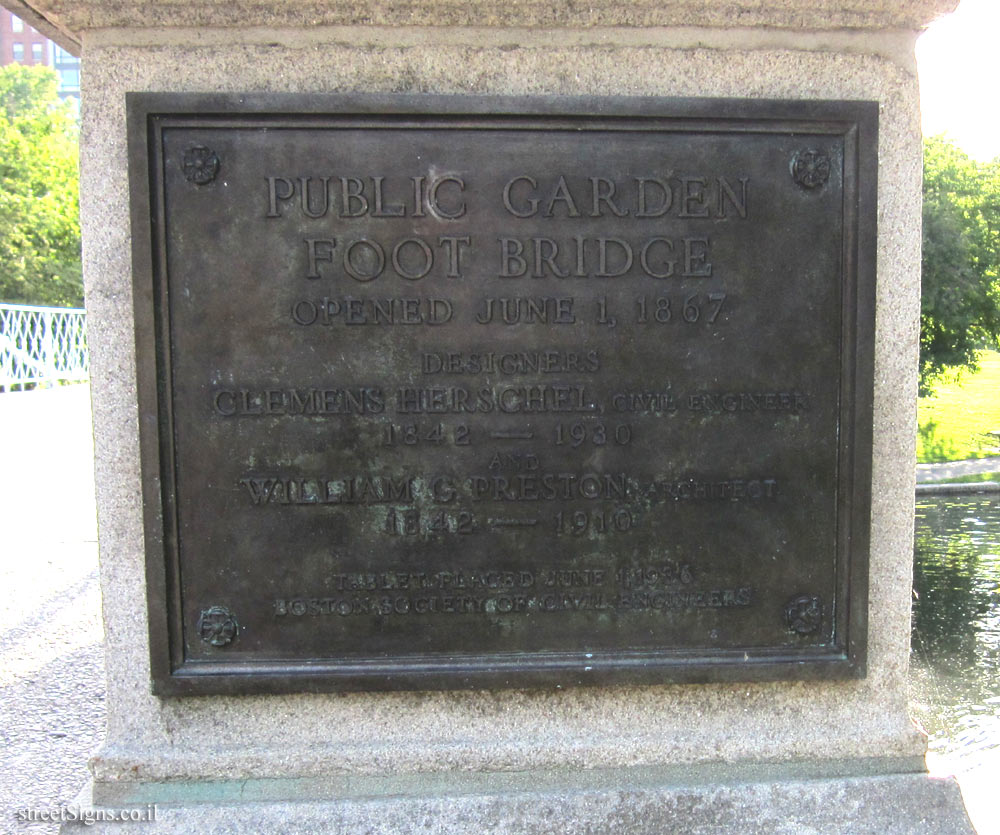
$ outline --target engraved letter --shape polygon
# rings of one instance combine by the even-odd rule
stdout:
[[[305,215],[311,218],[319,218],[325,216],[329,208],[329,176],[318,178],[322,185],[322,199],[319,210],[314,212],[311,208],[313,201],[310,195],[310,191],[309,184],[312,178],[304,177],[299,178],[301,192],[300,197],[302,210]]]
[[[322,261],[328,262],[332,262],[333,258],[333,250],[335,246],[335,239],[304,239],[307,246],[308,262],[308,267],[307,278],[312,279],[317,279],[321,277],[318,268],[318,263]],[[324,246],[323,252],[318,249],[318,246]]]
[[[467,236],[456,237],[452,236],[439,236],[438,241],[439,246],[447,246],[449,262],[447,277],[452,278],[461,278],[461,245],[471,246],[471,238]]]
[[[484,308],[482,312],[476,314],[475,318],[478,323],[483,324],[487,324],[493,320],[494,310],[494,298],[486,298],[484,301]]]
[[[464,191],[465,185],[464,180],[454,175],[448,175],[436,179],[431,184],[428,190],[428,199],[429,207],[433,213],[442,218],[451,220],[459,218],[465,214],[466,210],[466,204],[463,200],[453,211],[448,211],[442,208],[438,200],[438,189],[444,183],[450,182],[458,185],[460,192]]]
[[[511,203],[511,189],[514,184],[521,180],[528,182],[533,190],[538,187],[535,180],[525,175],[521,175],[512,179],[504,186],[502,198],[504,205],[509,213],[517,217],[525,218],[534,216],[537,212],[539,202],[538,198],[532,198],[528,199],[527,204],[529,207],[527,211],[519,211],[515,209]]]
[[[341,177],[342,202],[340,214],[341,217],[361,217],[368,211],[368,202],[364,195],[364,187],[362,182],[359,178],[351,177]],[[352,212],[352,202],[357,204],[357,210]]]
[[[423,204],[423,185],[426,178],[422,176],[410,178],[413,184],[414,189],[413,204],[413,208],[412,217],[424,217],[425,215]]]
[[[500,277],[521,277],[527,272],[527,261],[522,257],[523,245],[519,239],[500,238],[501,252],[501,262]]]
[[[453,313],[453,305],[448,299],[431,297],[427,299],[428,314],[425,321],[430,325],[437,325],[444,324],[451,320]]]
[[[560,175],[557,185],[548,203],[543,216],[552,218],[554,205],[557,200],[565,203],[568,217],[579,217],[580,215],[565,180],[564,176]]]
[[[280,216],[277,204],[278,200],[284,201],[289,199],[293,196],[294,188],[291,181],[282,177],[267,177],[269,209],[267,217],[271,218]],[[277,185],[280,181],[284,186],[284,193],[279,193]]]
[[[235,392],[227,390],[220,390],[216,395],[214,399],[215,410],[221,415],[226,416],[230,416],[235,415],[237,410]]]
[[[718,196],[718,216],[722,218],[726,217],[725,200],[726,196],[732,204],[740,218],[747,219],[747,188],[748,178],[744,177],[739,179],[741,186],[741,193],[738,198],[733,188],[725,178],[721,177],[717,180],[720,186]]]
[[[636,178],[637,188],[637,204],[636,217],[645,218],[661,217],[668,212],[672,204],[672,190],[666,182],[657,178],[641,178]],[[660,206],[653,208],[648,208],[646,184],[655,184],[661,191]]]
[[[614,182],[606,178],[600,177],[591,177],[592,189],[592,217],[601,217],[600,203],[605,202],[613,214],[618,217],[623,217],[629,214],[628,210],[619,208],[614,202],[614,196],[616,192],[616,186]],[[606,189],[602,193],[602,185]]]
[[[374,205],[372,213],[372,217],[401,217],[405,215],[405,209],[402,205],[398,204],[387,206],[383,206],[383,185],[384,177],[372,177],[374,197]]]
[[[684,276],[707,277],[712,275],[712,263],[707,261],[709,243],[708,239],[685,238],[684,243]]]
[[[576,244],[576,263],[574,275],[578,277],[586,277],[587,273],[585,267],[585,244],[587,239],[581,236],[575,236],[574,240]]]
[[[315,304],[307,300],[300,300],[293,305],[292,310],[292,318],[297,324],[304,325],[312,325],[317,319],[319,314]]]
[[[704,189],[706,185],[705,178],[689,177],[681,177],[683,188],[679,216],[683,218],[697,218],[708,217],[709,213],[705,203]]]
[[[534,268],[533,277],[544,277],[543,265],[547,264],[553,275],[559,277],[566,277],[569,273],[560,269],[555,263],[555,259],[559,252],[558,244],[550,238],[533,238],[534,250]]]
[[[431,483],[431,490],[434,501],[441,503],[447,503],[453,501],[458,492],[447,477],[435,477]]]
[[[391,257],[393,268],[402,278],[410,280],[417,280],[426,276],[433,266],[434,257],[431,249],[421,238],[408,238],[401,241],[393,248]],[[407,271],[402,264],[400,256],[403,248],[408,244],[413,244],[417,246],[423,255],[424,264],[413,272]]]
[[[669,239],[657,237],[649,240],[643,247],[640,253],[640,263],[644,272],[651,277],[656,278],[667,278],[673,275],[676,263],[675,259],[671,258],[662,262],[666,268],[666,272],[657,272],[652,269],[649,263],[649,252],[653,245],[657,243],[662,243],[667,249],[671,257],[674,253],[673,244]]]
[[[382,273],[385,263],[385,257],[383,249],[377,242],[363,238],[350,243],[344,253],[344,268],[346,272],[358,281],[365,282],[375,279]],[[352,254],[356,247],[364,245],[371,251],[374,260],[368,259],[373,269],[369,272],[361,272],[352,260]]]
[[[599,250],[599,269],[595,276],[600,277],[615,277],[623,275],[631,268],[633,261],[633,253],[631,247],[626,241],[616,238],[598,238]],[[614,272],[609,271],[608,266],[608,244],[615,244],[624,252],[625,256],[624,264],[618,271]]]

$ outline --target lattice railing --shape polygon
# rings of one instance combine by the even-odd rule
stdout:
[[[79,381],[89,379],[89,366],[86,339],[86,317],[84,309],[54,308],[7,304],[0,304],[0,391],[9,391],[16,387],[66,381]]]

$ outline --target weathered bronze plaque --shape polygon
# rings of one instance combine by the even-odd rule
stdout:
[[[864,102],[753,102],[728,100],[136,96],[129,98],[140,408],[154,689],[161,694],[538,686],[860,676],[864,674],[870,495],[875,264],[877,105]]]

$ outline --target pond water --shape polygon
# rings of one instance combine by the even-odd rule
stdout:
[[[974,495],[918,496],[916,508],[913,622],[910,686],[910,712],[929,734],[928,764],[932,773],[957,775],[979,833],[1000,832],[996,814],[1000,769],[1000,493]]]

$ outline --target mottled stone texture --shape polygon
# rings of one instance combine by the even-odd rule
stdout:
[[[101,516],[110,679],[108,745],[94,763],[97,777],[160,779],[176,773],[207,777],[317,774],[324,771],[379,772],[619,766],[640,763],[799,759],[806,758],[921,754],[923,744],[906,717],[903,690],[907,654],[917,316],[920,164],[915,78],[882,58],[784,50],[669,49],[599,46],[507,48],[470,44],[439,46],[422,43],[408,47],[326,45],[299,49],[253,45],[147,48],[105,47],[86,52],[83,179],[89,305],[92,311]],[[861,682],[688,686],[524,692],[371,694],[160,700],[149,694],[132,359],[124,108],[125,90],[346,91],[524,94],[690,95],[763,97],[876,98],[882,102],[878,337],[869,677]]]
[[[422,820],[430,831],[671,831],[876,832],[878,821],[897,815],[895,832],[949,832],[958,792],[917,775],[772,782],[681,789],[630,788],[621,770],[726,762],[737,776],[752,762],[785,763],[792,778],[802,762],[878,760],[891,772],[918,769],[925,744],[906,716],[904,687],[908,652],[920,246],[920,133],[910,34],[873,31],[824,35],[784,32],[644,33],[606,28],[593,36],[580,29],[532,30],[523,36],[489,29],[287,29],[274,32],[158,30],[160,23],[226,23],[240,13],[245,23],[285,22],[299,13],[323,23],[379,22],[570,23],[651,23],[917,27],[954,2],[882,0],[782,0],[773,4],[684,2],[574,4],[323,4],[192,4],[38,3],[80,27],[133,25],[144,29],[84,32],[82,185],[86,288],[90,320],[103,586],[109,677],[107,743],[93,760],[96,799],[156,800],[158,781],[285,779],[343,778],[340,803],[260,804],[257,831],[410,831]],[[628,95],[872,99],[881,102],[877,327],[868,678],[858,681],[526,691],[217,697],[159,700],[149,690],[131,295],[125,113],[126,91],[387,92],[498,95]],[[505,791],[464,796],[451,779],[457,774],[573,773],[590,769],[609,775],[604,789],[554,788],[546,795]],[[166,831],[239,832],[240,811],[210,805],[173,810]],[[416,799],[361,800],[352,780],[390,781],[409,774],[423,786]],[[781,816],[782,804],[794,810],[790,825]]]
[[[512,0],[500,3],[489,0],[468,0],[445,2],[438,0],[275,0],[171,0],[167,2],[87,0],[31,0],[30,4],[55,23],[74,31],[115,28],[222,26],[227,27],[333,25],[441,26],[680,26],[812,28],[915,29],[958,6],[956,0],[771,0],[765,3],[758,0],[591,0],[585,4],[567,0]]]
[[[975,835],[961,809],[958,787],[951,781],[934,780],[921,775],[895,775],[881,777],[722,783],[664,788],[620,782],[598,789],[547,787],[519,792],[505,792],[502,780],[494,791],[452,795],[440,794],[363,798],[353,802],[210,802],[159,807],[156,823],[133,824],[149,835],[196,832],[200,835],[244,835],[249,832],[302,833],[426,833],[430,835],[461,835],[483,831],[496,835],[566,835],[572,833],[619,835],[718,835],[722,833],[790,835]],[[121,834],[122,824],[65,827],[67,832]]]

